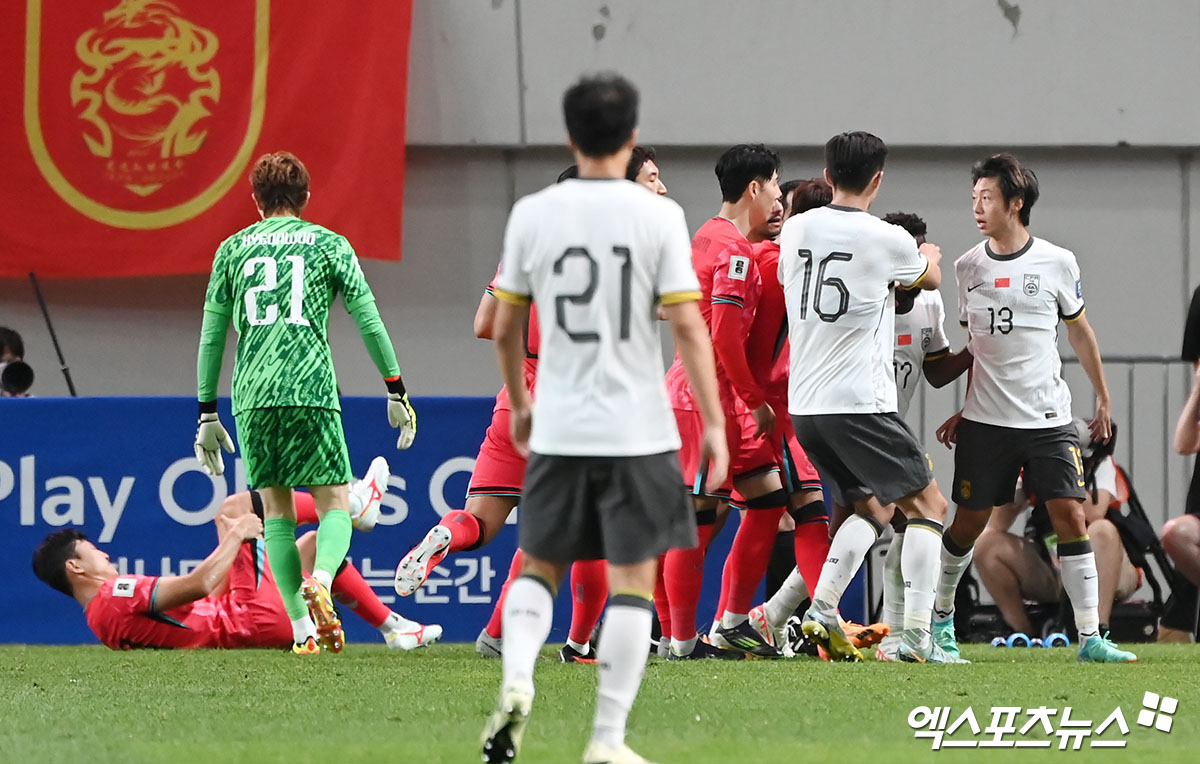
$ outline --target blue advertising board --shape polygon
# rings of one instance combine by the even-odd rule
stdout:
[[[7,399],[0,401],[0,580],[6,582],[0,597],[10,616],[0,642],[64,644],[96,643],[78,604],[38,581],[31,571],[31,552],[47,533],[65,526],[77,527],[109,555],[122,572],[150,575],[186,574],[217,545],[213,518],[225,496],[247,489],[240,454],[226,455],[226,474],[218,479],[203,475],[191,451],[197,413],[192,398],[145,398]],[[408,452],[395,450],[396,433],[388,425],[383,397],[343,399],[343,420],[353,468],[360,475],[376,454],[387,457],[392,473],[378,526],[370,533],[355,533],[349,556],[383,601],[394,610],[420,622],[441,624],[447,641],[473,641],[489,617],[515,549],[517,510],[499,535],[485,548],[450,556],[412,598],[397,598],[391,584],[398,559],[448,510],[462,507],[475,457],[491,417],[493,398],[421,398],[413,401],[420,417],[418,439]],[[698,617],[706,619],[716,606],[721,568],[737,523],[732,518],[710,553]],[[344,616],[350,642],[382,642],[378,632],[352,614]],[[571,602],[565,590],[558,600],[551,640],[565,639]],[[221,420],[238,441],[228,399],[220,401]]]

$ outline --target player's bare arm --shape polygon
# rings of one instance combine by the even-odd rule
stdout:
[[[527,299],[520,304],[501,298],[497,305],[494,327],[494,339],[503,377],[510,397],[512,438],[514,448],[523,456],[528,458],[531,423],[532,397],[525,384],[524,373],[524,341],[523,328],[529,316],[530,304]]]
[[[499,301],[487,291],[482,296],[474,318],[474,333],[477,338],[490,340],[494,339],[494,325]]]
[[[235,518],[219,515],[216,519],[221,540],[216,549],[199,565],[186,575],[160,578],[154,599],[155,608],[161,612],[185,605],[209,595],[223,585],[243,543],[261,536],[263,525],[257,515],[251,513]]]
[[[1178,454],[1185,455],[1196,453],[1200,450],[1200,362],[1195,362],[1194,367],[1194,373],[1192,389],[1177,422],[1174,439],[1174,448]]]
[[[928,383],[935,388],[941,388],[956,379],[971,368],[974,358],[966,347],[956,353],[951,353],[936,358],[923,360],[922,370]]]
[[[919,250],[928,262],[928,268],[915,284],[908,285],[908,289],[915,286],[928,291],[936,290],[940,287],[942,276],[940,266],[942,255],[940,248],[936,244],[925,242],[919,246]]]
[[[669,305],[663,305],[663,309],[672,327],[675,343],[705,424],[704,451],[709,459],[708,487],[714,491],[724,482],[728,469],[729,459],[724,420],[716,385],[714,357],[708,330],[696,302],[690,301]]]
[[[1096,397],[1096,407],[1095,416],[1089,424],[1089,429],[1093,438],[1099,441],[1107,441],[1111,436],[1110,396],[1103,369],[1098,342],[1085,314],[1081,314],[1076,318],[1067,322],[1068,338],[1093,387]]]

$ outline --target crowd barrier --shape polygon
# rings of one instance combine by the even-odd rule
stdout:
[[[78,604],[36,580],[31,569],[31,552],[47,533],[62,527],[77,527],[109,554],[121,572],[175,576],[193,569],[217,544],[212,519],[226,495],[247,489],[240,454],[226,455],[226,475],[216,479],[204,475],[191,452],[197,414],[194,399],[155,397],[150,398],[60,398],[0,400],[0,567],[7,626],[0,635],[1,642],[41,644],[95,644]],[[448,510],[462,507],[475,456],[491,416],[493,398],[431,397],[413,400],[419,415],[418,439],[408,452],[395,450],[396,433],[387,424],[384,398],[343,398],[343,420],[353,468],[360,474],[376,454],[388,457],[392,473],[379,524],[372,533],[355,533],[349,555],[384,602],[409,618],[443,625],[445,641],[473,641],[489,616],[515,548],[517,511],[494,541],[482,549],[455,555],[437,568],[430,581],[411,598],[397,598],[392,587],[393,570],[400,557]],[[716,606],[721,566],[737,525],[732,518],[709,557],[699,617],[707,618]],[[350,642],[381,642],[378,633],[351,613],[345,617]],[[552,641],[565,638],[569,615],[569,587],[564,586],[556,607]],[[863,602],[861,578],[847,598],[843,612],[858,616]],[[221,399],[221,420],[238,441],[228,399]]]

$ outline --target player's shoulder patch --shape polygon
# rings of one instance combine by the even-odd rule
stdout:
[[[120,577],[115,580],[112,591],[114,597],[121,597],[132,598],[135,593],[137,579],[133,577]]]
[[[730,278],[738,280],[745,280],[749,269],[749,258],[741,255],[734,255],[730,257],[728,274]]]

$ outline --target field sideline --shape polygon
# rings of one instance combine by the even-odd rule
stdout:
[[[1142,662],[1131,665],[1080,665],[1066,649],[1001,650],[968,645],[971,666],[834,665],[805,660],[735,663],[712,661],[665,663],[653,658],[630,722],[630,745],[657,762],[796,761],[870,761],[1061,760],[1072,756],[1117,761],[1192,762],[1200,739],[1200,646],[1132,645]],[[276,652],[112,652],[99,647],[0,647],[0,693],[7,709],[0,730],[0,760],[16,762],[153,762],[193,763],[478,762],[477,737],[497,691],[500,663],[478,659],[468,645],[443,645],[403,655],[378,646],[351,645],[344,655],[302,659]],[[991,705],[1073,707],[1072,719],[1091,719],[1094,728],[1120,704],[1130,729],[1126,749],[1057,751],[1058,737],[1029,734],[1022,740],[1053,740],[1052,750],[932,750],[930,740],[916,740],[907,722],[911,709],[921,706],[951,706],[950,723],[972,705],[982,729],[989,724]],[[539,692],[520,762],[578,762],[592,714],[595,668],[558,664],[547,648],[538,670]],[[1136,725],[1145,690],[1180,699],[1170,734]],[[1102,739],[1121,739],[1113,726]]]

